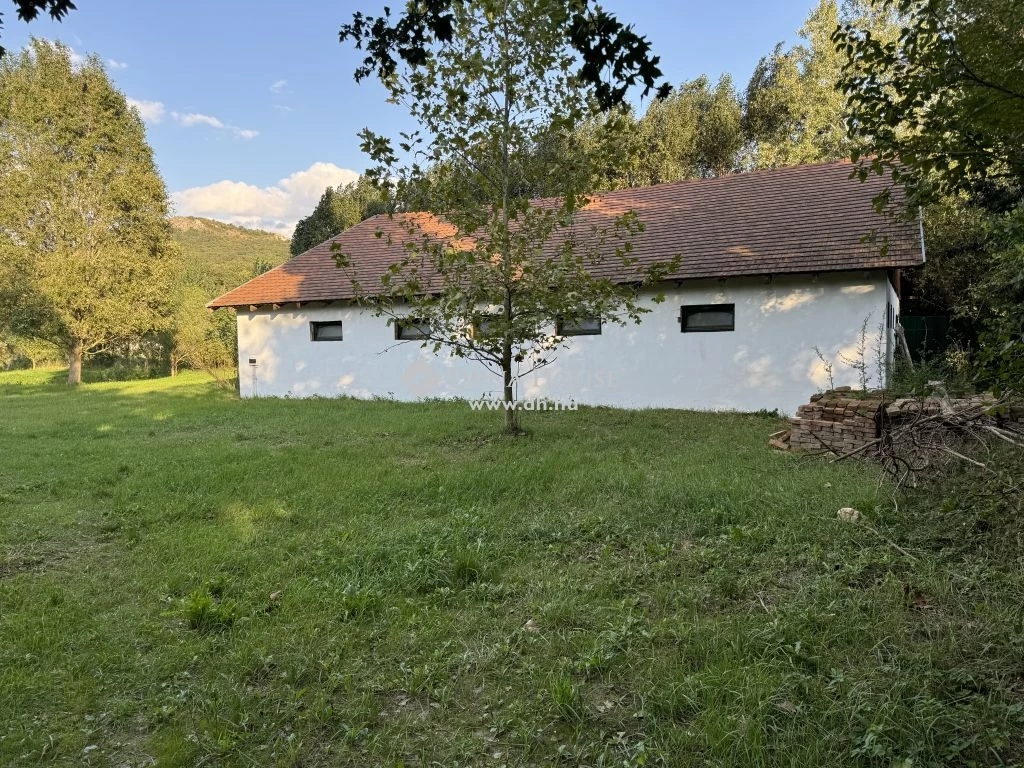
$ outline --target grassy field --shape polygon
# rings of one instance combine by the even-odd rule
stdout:
[[[0,765],[593,766],[834,766],[1019,765],[1024,758],[1024,581],[1020,530],[993,526],[996,505],[903,499],[898,510],[869,468],[770,452],[765,439],[779,422],[766,416],[604,410],[527,414],[525,439],[500,436],[499,414],[474,413],[465,404],[266,400],[243,402],[198,374],[145,382],[90,384],[70,393],[48,372],[0,374]],[[865,513],[858,525],[836,520],[845,505]]]

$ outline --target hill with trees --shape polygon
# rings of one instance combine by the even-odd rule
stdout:
[[[275,233],[246,228],[200,217],[171,217],[172,238],[180,245],[185,265],[185,279],[216,291],[226,290],[269,268],[283,263],[288,257],[288,239]]]
[[[234,363],[236,343],[234,317],[229,313],[211,313],[205,306],[212,298],[288,260],[288,239],[274,233],[250,229],[213,220],[195,217],[174,217],[169,220],[173,236],[181,251],[182,268],[172,319],[172,331],[164,344],[171,374],[175,374],[182,367],[209,370],[231,367]]]

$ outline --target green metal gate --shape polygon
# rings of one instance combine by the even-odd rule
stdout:
[[[912,357],[916,361],[937,356],[946,350],[948,343],[948,318],[944,316],[925,316],[901,315],[900,319]]]

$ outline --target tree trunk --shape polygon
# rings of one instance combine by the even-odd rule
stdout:
[[[78,386],[81,382],[82,365],[84,353],[84,345],[81,340],[75,339],[72,343],[69,352],[68,386]]]
[[[178,371],[178,363],[177,359],[172,357],[170,363],[170,376],[173,377],[177,375]]]
[[[518,414],[515,409],[513,388],[512,369],[511,339],[506,336],[503,346],[502,365],[504,392],[505,416],[505,428],[507,432],[515,434],[519,432]]]

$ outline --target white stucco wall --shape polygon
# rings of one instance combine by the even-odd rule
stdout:
[[[875,347],[879,324],[885,324],[887,299],[898,309],[895,296],[884,271],[869,272],[696,281],[667,289],[665,303],[653,304],[640,325],[617,326],[606,322],[601,335],[572,337],[553,363],[518,382],[519,398],[543,397],[596,405],[746,410],[777,409],[790,414],[814,392],[830,383],[815,346],[832,362],[835,385],[857,385],[859,375],[840,359],[854,357],[864,320],[869,318],[869,347]],[[386,319],[353,307],[335,306],[238,313],[240,388],[242,396],[381,396],[404,400],[438,397],[480,398],[500,395],[500,381],[479,363],[431,353],[416,342],[397,343]],[[678,320],[681,304],[735,303],[735,332],[681,333]],[[343,320],[343,342],[311,342],[309,321]],[[871,384],[877,384],[876,354],[869,348]]]

